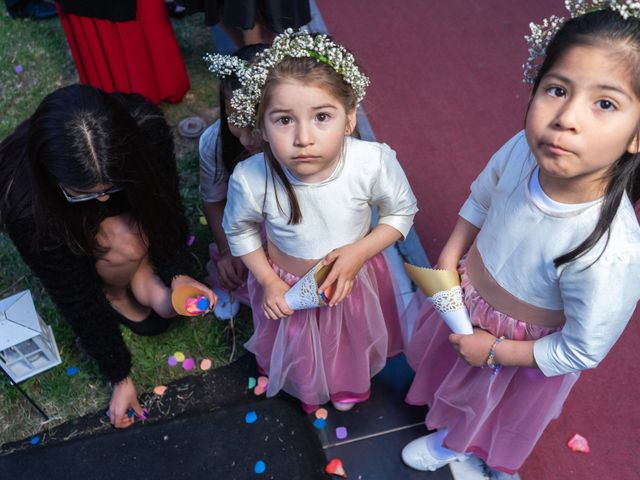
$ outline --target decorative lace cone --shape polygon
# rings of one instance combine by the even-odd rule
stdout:
[[[171,299],[173,308],[179,315],[186,316],[197,316],[202,314],[203,312],[192,313],[187,310],[187,300],[191,298],[196,298],[205,294],[206,293],[192,286],[185,285],[176,288],[172,292]]]
[[[473,334],[473,328],[463,300],[464,294],[460,285],[460,279],[457,271],[432,269],[412,265],[405,263],[406,270],[410,278],[431,301],[434,307],[452,331],[459,334]]]
[[[318,288],[324,281],[330,272],[332,265],[325,265],[321,262],[319,262],[293,285],[284,295],[285,300],[292,310],[299,310],[327,306],[333,293],[334,289],[333,285],[321,294],[317,293]]]

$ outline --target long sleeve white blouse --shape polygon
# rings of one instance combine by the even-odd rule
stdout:
[[[407,179],[396,158],[395,152],[385,144],[362,141],[347,136],[344,155],[329,178],[319,183],[302,183],[286,170],[287,177],[294,187],[302,214],[302,222],[295,225],[288,225],[290,211],[288,198],[280,181],[272,176],[262,153],[253,156],[237,165],[230,179],[223,223],[231,251],[234,256],[245,255],[261,247],[261,224],[265,222],[268,239],[279,249],[288,255],[303,259],[319,259],[335,248],[358,241],[369,232],[371,223],[371,209],[374,204],[378,207],[379,223],[388,225],[396,229],[404,236],[408,234],[417,210],[416,201]]]
[[[630,199],[625,194],[610,228],[610,236],[606,235],[586,254],[556,269],[553,260],[577,247],[595,228],[602,202],[592,202],[572,211],[551,208],[531,195],[528,184],[537,163],[521,131],[499,150],[471,186],[471,194],[459,212],[462,217],[481,229],[477,237],[477,247],[487,269],[500,286],[516,297],[535,306],[564,311],[566,322],[561,330],[537,340],[534,345],[534,357],[541,371],[548,377],[594,367],[605,357],[626,326],[640,297],[640,229]]]

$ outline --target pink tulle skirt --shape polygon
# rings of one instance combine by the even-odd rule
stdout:
[[[361,402],[368,399],[370,391],[370,379],[384,367],[387,357],[399,353],[402,347],[402,338],[390,273],[383,255],[378,254],[366,263],[359,272],[349,297],[336,306],[295,311],[292,316],[276,321],[268,319],[262,312],[263,290],[253,276],[249,273],[248,286],[254,321],[254,334],[244,347],[255,354],[259,369],[269,376],[267,395],[272,396],[283,390],[308,405],[320,405],[330,400],[338,402]],[[293,285],[299,278],[273,265],[274,270],[288,285]]]
[[[221,257],[219,253],[217,245],[213,242],[209,244],[209,253],[210,259],[207,264],[206,267],[208,274],[205,281],[213,288],[217,288],[222,290],[226,290],[223,286],[217,269],[215,263],[220,260]],[[247,283],[237,289],[231,293],[238,301],[246,305],[250,304]]]
[[[513,474],[521,467],[550,421],[559,416],[562,406],[579,375],[575,373],[546,378],[538,368],[503,367],[496,376],[491,369],[470,366],[456,354],[448,340],[449,330],[424,294],[417,292],[404,313],[402,318],[416,318],[413,333],[406,350],[407,361],[417,373],[406,398],[407,403],[414,405],[430,405],[425,424],[430,429],[449,428],[443,445],[457,452],[468,452],[479,456],[492,468]],[[503,336],[512,340],[535,340],[558,330],[524,323],[495,310],[481,298],[466,278],[464,260],[460,266],[466,305],[473,324],[498,336]]]

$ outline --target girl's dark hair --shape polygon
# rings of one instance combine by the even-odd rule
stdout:
[[[237,163],[248,156],[249,154],[242,145],[237,137],[233,135],[229,129],[228,122],[228,116],[226,109],[225,99],[230,99],[234,90],[238,89],[242,86],[236,75],[231,75],[220,79],[219,88],[220,130],[221,151],[223,163],[228,173],[231,174]],[[252,44],[239,49],[233,55],[250,63],[252,62],[257,54],[268,48],[268,44]]]
[[[36,240],[43,246],[53,241],[66,244],[74,253],[92,255],[99,251],[95,238],[107,205],[94,200],[75,204],[67,202],[59,185],[89,190],[100,183],[120,187],[124,190],[112,195],[114,201],[123,206],[137,223],[143,236],[159,255],[170,255],[185,242],[188,230],[180,199],[171,130],[160,109],[139,95],[109,94],[87,85],[72,85],[57,90],[45,97],[31,117],[0,145],[0,173],[4,181],[12,181],[19,171],[29,172],[21,177],[23,186],[16,182],[15,189],[24,190],[5,197],[22,198],[29,195],[37,231]],[[9,153],[18,154],[17,158],[8,158]]]
[[[269,103],[272,89],[279,82],[285,79],[294,79],[304,84],[320,86],[327,90],[329,94],[339,100],[347,113],[352,112],[357,106],[357,98],[353,89],[331,66],[312,58],[307,57],[299,58],[289,58],[283,60],[272,69],[267,78],[257,111],[256,122],[259,129],[264,130],[264,114]],[[268,143],[264,143],[263,148],[264,155],[272,172],[276,174],[272,177],[275,184],[275,175],[287,192],[290,208],[289,224],[299,224],[302,219],[302,213],[293,187],[286,176],[282,167],[273,154]],[[274,183],[274,190],[276,194],[276,201],[281,212],[283,212],[277,197],[277,191]]]
[[[569,49],[578,46],[602,46],[617,50],[626,62],[636,97],[640,99],[640,20],[632,17],[625,20],[615,11],[607,9],[588,13],[565,22],[548,46],[546,56],[538,72],[533,86],[531,98],[534,96],[544,76]],[[556,267],[569,262],[585,254],[593,248],[606,233],[608,242],[611,225],[626,191],[634,205],[640,197],[640,155],[625,152],[610,168],[607,174],[607,185],[599,218],[593,232],[577,247],[555,259],[554,263]],[[638,119],[637,134],[640,135],[640,119]]]

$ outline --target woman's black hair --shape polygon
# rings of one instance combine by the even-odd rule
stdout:
[[[188,234],[188,227],[180,199],[171,130],[160,109],[139,95],[109,94],[91,86],[73,85],[52,92],[40,104],[32,116],[15,130],[0,146],[0,178],[7,183],[0,211],[16,207],[8,204],[8,198],[25,199],[24,206],[31,204],[37,232],[36,239],[43,246],[53,241],[64,244],[77,254],[93,255],[100,252],[95,239],[100,223],[112,201],[125,206],[126,210],[137,223],[144,237],[158,255],[171,255],[184,243]],[[111,185],[124,189],[106,203],[94,200],[71,205],[65,198],[59,185],[85,190],[100,184]],[[20,175],[23,181],[15,183],[15,192],[9,184]]]
[[[242,145],[237,137],[233,135],[229,129],[225,100],[231,98],[232,92],[241,87],[240,82],[236,75],[231,75],[220,79],[219,88],[220,130],[221,151],[223,163],[228,174],[231,174],[237,163],[247,157],[249,153]],[[268,44],[251,44],[243,47],[236,51],[233,55],[248,62],[252,62],[257,54],[268,48]]]
[[[608,9],[588,13],[565,22],[548,46],[545,58],[538,72],[533,86],[531,98],[535,95],[542,79],[558,60],[570,49],[577,46],[610,46],[620,50],[627,62],[636,97],[640,99],[640,20],[632,17],[625,20],[618,13]],[[607,174],[607,185],[598,221],[592,233],[574,249],[554,259],[554,265],[558,267],[584,255],[594,247],[605,234],[609,237],[611,224],[619,208],[623,195],[627,194],[634,205],[640,197],[640,153],[633,154],[625,152],[610,168]],[[640,119],[638,119],[637,135],[640,135]]]

